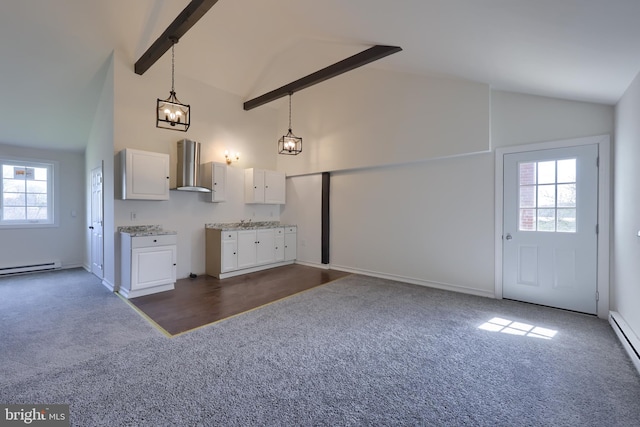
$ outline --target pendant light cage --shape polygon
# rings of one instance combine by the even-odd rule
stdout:
[[[302,138],[296,136],[292,133],[291,118],[291,96],[293,95],[289,92],[289,126],[288,133],[280,138],[278,142],[278,153],[285,155],[296,155],[302,153]]]
[[[174,48],[178,40],[172,37],[172,83],[170,95],[167,99],[157,99],[156,122],[156,127],[161,128],[186,132],[190,125],[190,105],[181,103],[177,98],[174,86],[175,78],[175,61]]]

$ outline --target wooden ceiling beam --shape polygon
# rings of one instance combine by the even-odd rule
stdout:
[[[396,46],[377,45],[322,69],[253,99],[249,100],[244,103],[244,110],[247,111],[321,82],[372,62],[402,50],[402,48]]]
[[[136,74],[142,75],[166,52],[170,49],[174,42],[178,40],[201,18],[205,15],[208,10],[216,4],[218,0],[192,0],[167,28],[162,34],[147,50],[136,62],[134,69]]]

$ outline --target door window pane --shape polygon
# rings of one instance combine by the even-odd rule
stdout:
[[[559,207],[576,207],[576,184],[574,183],[572,184],[561,184],[557,186],[557,196],[558,200],[557,205]]]
[[[538,162],[524,162],[519,164],[519,231],[560,232],[576,232],[577,205],[576,158]]]
[[[560,183],[576,183],[576,159],[557,160],[557,173],[558,177],[557,182]]]
[[[555,207],[556,203],[555,191],[556,189],[555,185],[539,185],[538,188],[538,207],[551,207],[551,208]]]
[[[556,181],[556,161],[546,161],[544,162],[538,162],[538,177],[537,184],[554,184]]]
[[[536,231],[536,209],[521,209],[520,211],[519,226],[520,231]]]
[[[520,189],[520,208],[536,208],[536,186],[521,186]]]
[[[530,162],[528,163],[521,163],[519,166],[520,185],[534,185],[537,183],[536,174],[536,162]]]
[[[576,209],[557,209],[557,232],[576,232]]]
[[[552,232],[556,231],[555,228],[556,224],[555,223],[555,219],[556,209],[538,209],[538,218],[537,225],[538,231]]]

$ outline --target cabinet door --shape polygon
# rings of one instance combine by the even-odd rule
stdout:
[[[237,252],[237,265],[238,269],[251,267],[256,265],[256,248],[257,242],[255,230],[242,230],[238,231]]]
[[[123,199],[156,200],[169,200],[169,155],[161,153],[149,152],[131,149],[125,149],[124,160],[125,164],[123,168],[124,173],[123,177],[124,185]]]
[[[285,256],[284,254],[285,242],[284,228],[275,228],[275,261],[278,262],[283,261]]]
[[[285,245],[284,256],[286,261],[291,261],[296,259],[297,255],[297,233],[285,233]]]
[[[131,290],[136,290],[166,284],[175,283],[176,279],[176,261],[177,249],[174,244],[169,246],[145,247],[132,249],[131,254],[132,258],[131,263]]]
[[[226,200],[227,165],[222,163],[212,162],[205,166],[205,185],[210,186],[212,191],[211,196],[211,202],[221,202]]]
[[[237,268],[238,263],[237,248],[237,240],[223,240],[221,244],[222,246],[221,272],[226,272],[238,269]]]
[[[264,171],[264,203],[273,204],[285,204],[285,174],[281,172],[271,171]]]
[[[275,260],[275,229],[258,229],[256,234],[257,240],[257,249],[256,260],[257,264],[262,264],[273,263]]]
[[[245,203],[264,203],[265,171],[256,169],[245,169]]]

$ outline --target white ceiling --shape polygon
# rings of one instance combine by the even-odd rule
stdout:
[[[176,76],[188,77],[236,94],[246,100],[315,71],[376,44],[401,45],[403,51],[366,66],[422,74],[444,74],[490,84],[495,89],[611,104],[615,104],[640,70],[640,0],[296,0],[220,0],[176,45]],[[84,148],[104,76],[105,64],[114,48],[122,52],[133,64],[190,1],[184,0],[21,0],[1,2],[0,9],[0,74],[3,100],[0,104],[0,143],[79,150]]]

